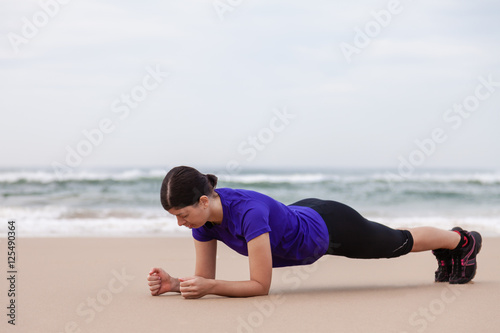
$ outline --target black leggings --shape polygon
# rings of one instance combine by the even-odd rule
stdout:
[[[396,230],[381,224],[367,220],[356,211],[347,205],[333,201],[310,198],[304,199],[290,205],[293,206],[302,206],[309,207],[318,212],[325,222],[329,233],[330,242],[327,254],[343,256],[353,258],[391,258],[400,256],[409,253],[413,246],[413,238],[411,234],[408,230]]]

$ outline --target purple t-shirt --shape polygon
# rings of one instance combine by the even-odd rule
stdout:
[[[192,230],[193,237],[199,241],[208,241],[214,239],[220,240],[237,252],[243,255],[248,255],[247,243],[254,238],[262,234],[269,232],[273,263],[273,267],[278,267],[309,264],[314,262],[326,253],[329,243],[328,230],[325,223],[319,214],[313,208],[297,206],[287,206],[275,200],[268,196],[254,191],[238,189],[221,188],[215,190],[220,196],[223,209],[223,220],[220,225],[208,223],[201,227]]]

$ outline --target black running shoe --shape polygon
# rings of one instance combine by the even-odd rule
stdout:
[[[432,251],[436,258],[438,262],[438,268],[435,272],[435,282],[449,282],[452,271],[452,259],[451,250],[447,249],[438,249]],[[464,229],[460,228],[461,227],[456,227],[451,230],[460,232]]]
[[[438,262],[438,268],[435,272],[435,282],[448,282],[452,271],[452,260],[451,251],[447,249],[439,249],[437,250],[433,250],[432,252],[435,256]]]
[[[475,276],[477,267],[476,256],[481,251],[482,241],[482,236],[477,232],[473,231],[469,232],[463,230],[459,233],[467,239],[467,243],[463,247],[451,251],[452,257],[452,271],[450,277],[450,284],[464,284],[470,282]]]

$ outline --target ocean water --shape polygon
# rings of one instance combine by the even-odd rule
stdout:
[[[403,177],[391,170],[327,170],[315,171],[293,170],[261,170],[244,170],[236,174],[219,174],[219,187],[243,188],[262,192],[286,204],[290,204],[303,198],[312,197],[339,201],[350,205],[367,218],[394,227],[411,227],[427,225],[448,228],[459,225],[467,229],[474,229],[491,236],[500,236],[500,171],[470,170],[430,170],[417,172]],[[18,237],[50,237],[73,236],[79,237],[150,236],[190,236],[190,231],[186,228],[177,226],[175,219],[162,209],[159,198],[159,193],[162,180],[168,169],[117,169],[79,170],[60,179],[52,170],[5,169],[0,171],[0,235],[7,235],[7,221],[16,220]],[[213,172],[218,170],[202,170],[206,172]]]

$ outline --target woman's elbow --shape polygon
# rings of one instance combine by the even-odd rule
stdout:
[[[260,288],[259,289],[256,295],[257,296],[265,296],[269,294],[270,288],[270,284],[265,284],[258,282]]]

